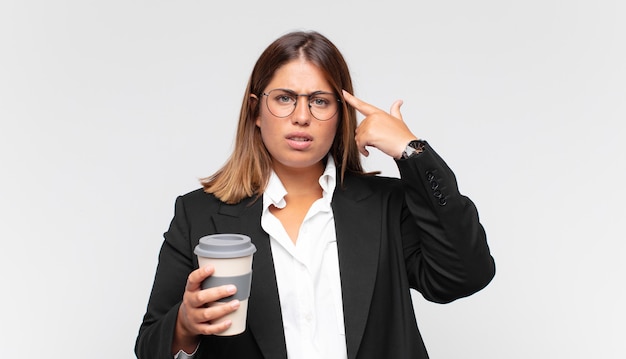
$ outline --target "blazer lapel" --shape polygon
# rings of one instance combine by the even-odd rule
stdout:
[[[346,176],[344,189],[338,184],[334,194],[332,207],[336,225],[336,231],[343,301],[344,318],[348,358],[352,359],[356,357],[366,325],[376,278],[380,245],[378,238],[381,232],[379,215],[380,203],[373,203],[368,200],[373,192],[367,187],[360,185],[361,182],[355,181]]]
[[[247,326],[260,348],[265,358],[286,358],[286,346],[275,273],[268,234],[263,231],[260,224],[262,205],[262,200],[260,199],[253,203],[251,198],[236,205],[222,205],[213,219],[216,228],[219,233],[236,233],[249,235],[257,250],[253,258],[253,277],[250,298],[248,304]]]

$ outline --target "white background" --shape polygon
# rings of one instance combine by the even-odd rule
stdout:
[[[250,71],[261,51],[275,38],[291,30],[317,30],[328,36],[343,52],[352,71],[357,96],[386,110],[396,98],[404,99],[403,116],[417,135],[427,139],[455,171],[461,190],[477,204],[498,269],[494,280],[483,292],[447,305],[428,304],[419,294],[414,295],[417,319],[432,358],[626,358],[625,240],[626,200],[625,129],[626,105],[626,3],[620,0],[432,1],[175,1],[57,1],[1,0],[0,5],[0,222],[0,354],[3,358],[40,356],[45,357],[132,358],[136,334],[148,299],[162,237],[172,216],[175,197],[199,187],[197,180],[219,168],[230,152],[240,103]],[[373,150],[366,168],[397,176],[394,162]]]

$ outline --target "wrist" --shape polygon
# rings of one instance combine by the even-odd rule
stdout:
[[[177,318],[175,327],[174,336],[171,349],[173,354],[175,354],[182,350],[187,353],[194,353],[200,341],[199,335],[196,335],[186,328],[182,322],[181,318],[181,314],[179,310],[179,314]]]

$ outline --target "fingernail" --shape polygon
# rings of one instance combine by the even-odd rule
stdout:
[[[236,309],[240,306],[240,302],[237,300],[235,300],[230,303],[232,304],[230,304],[232,309]]]
[[[236,286],[232,285],[228,285],[226,289],[229,294],[232,294],[236,292]]]

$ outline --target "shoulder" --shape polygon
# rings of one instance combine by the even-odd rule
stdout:
[[[216,213],[235,214],[240,212],[252,206],[255,202],[256,197],[251,197],[245,198],[237,204],[228,204],[222,201],[213,194],[205,192],[203,188],[200,188],[182,195],[177,198],[176,204],[177,210],[182,210],[189,215],[205,217]]]
[[[377,175],[355,174],[346,173],[344,181],[342,185],[338,185],[337,189],[338,189],[347,194],[351,194],[357,197],[362,198],[368,197],[372,195],[379,195],[386,196],[395,193],[402,193],[402,181],[398,178],[389,177]]]
[[[357,186],[363,186],[373,188],[383,189],[388,188],[393,188],[401,185],[401,181],[399,178],[389,177],[379,175],[361,174],[346,173],[345,178],[345,183]]]
[[[213,194],[205,192],[203,188],[199,188],[185,194],[178,196],[178,200],[183,202],[187,204],[201,203],[206,205],[212,203],[220,203],[222,202],[213,195]]]
[[[193,217],[198,216],[204,216],[210,213],[215,213],[219,208],[222,202],[212,194],[205,192],[203,188],[197,189],[177,197],[175,206],[177,213]]]

